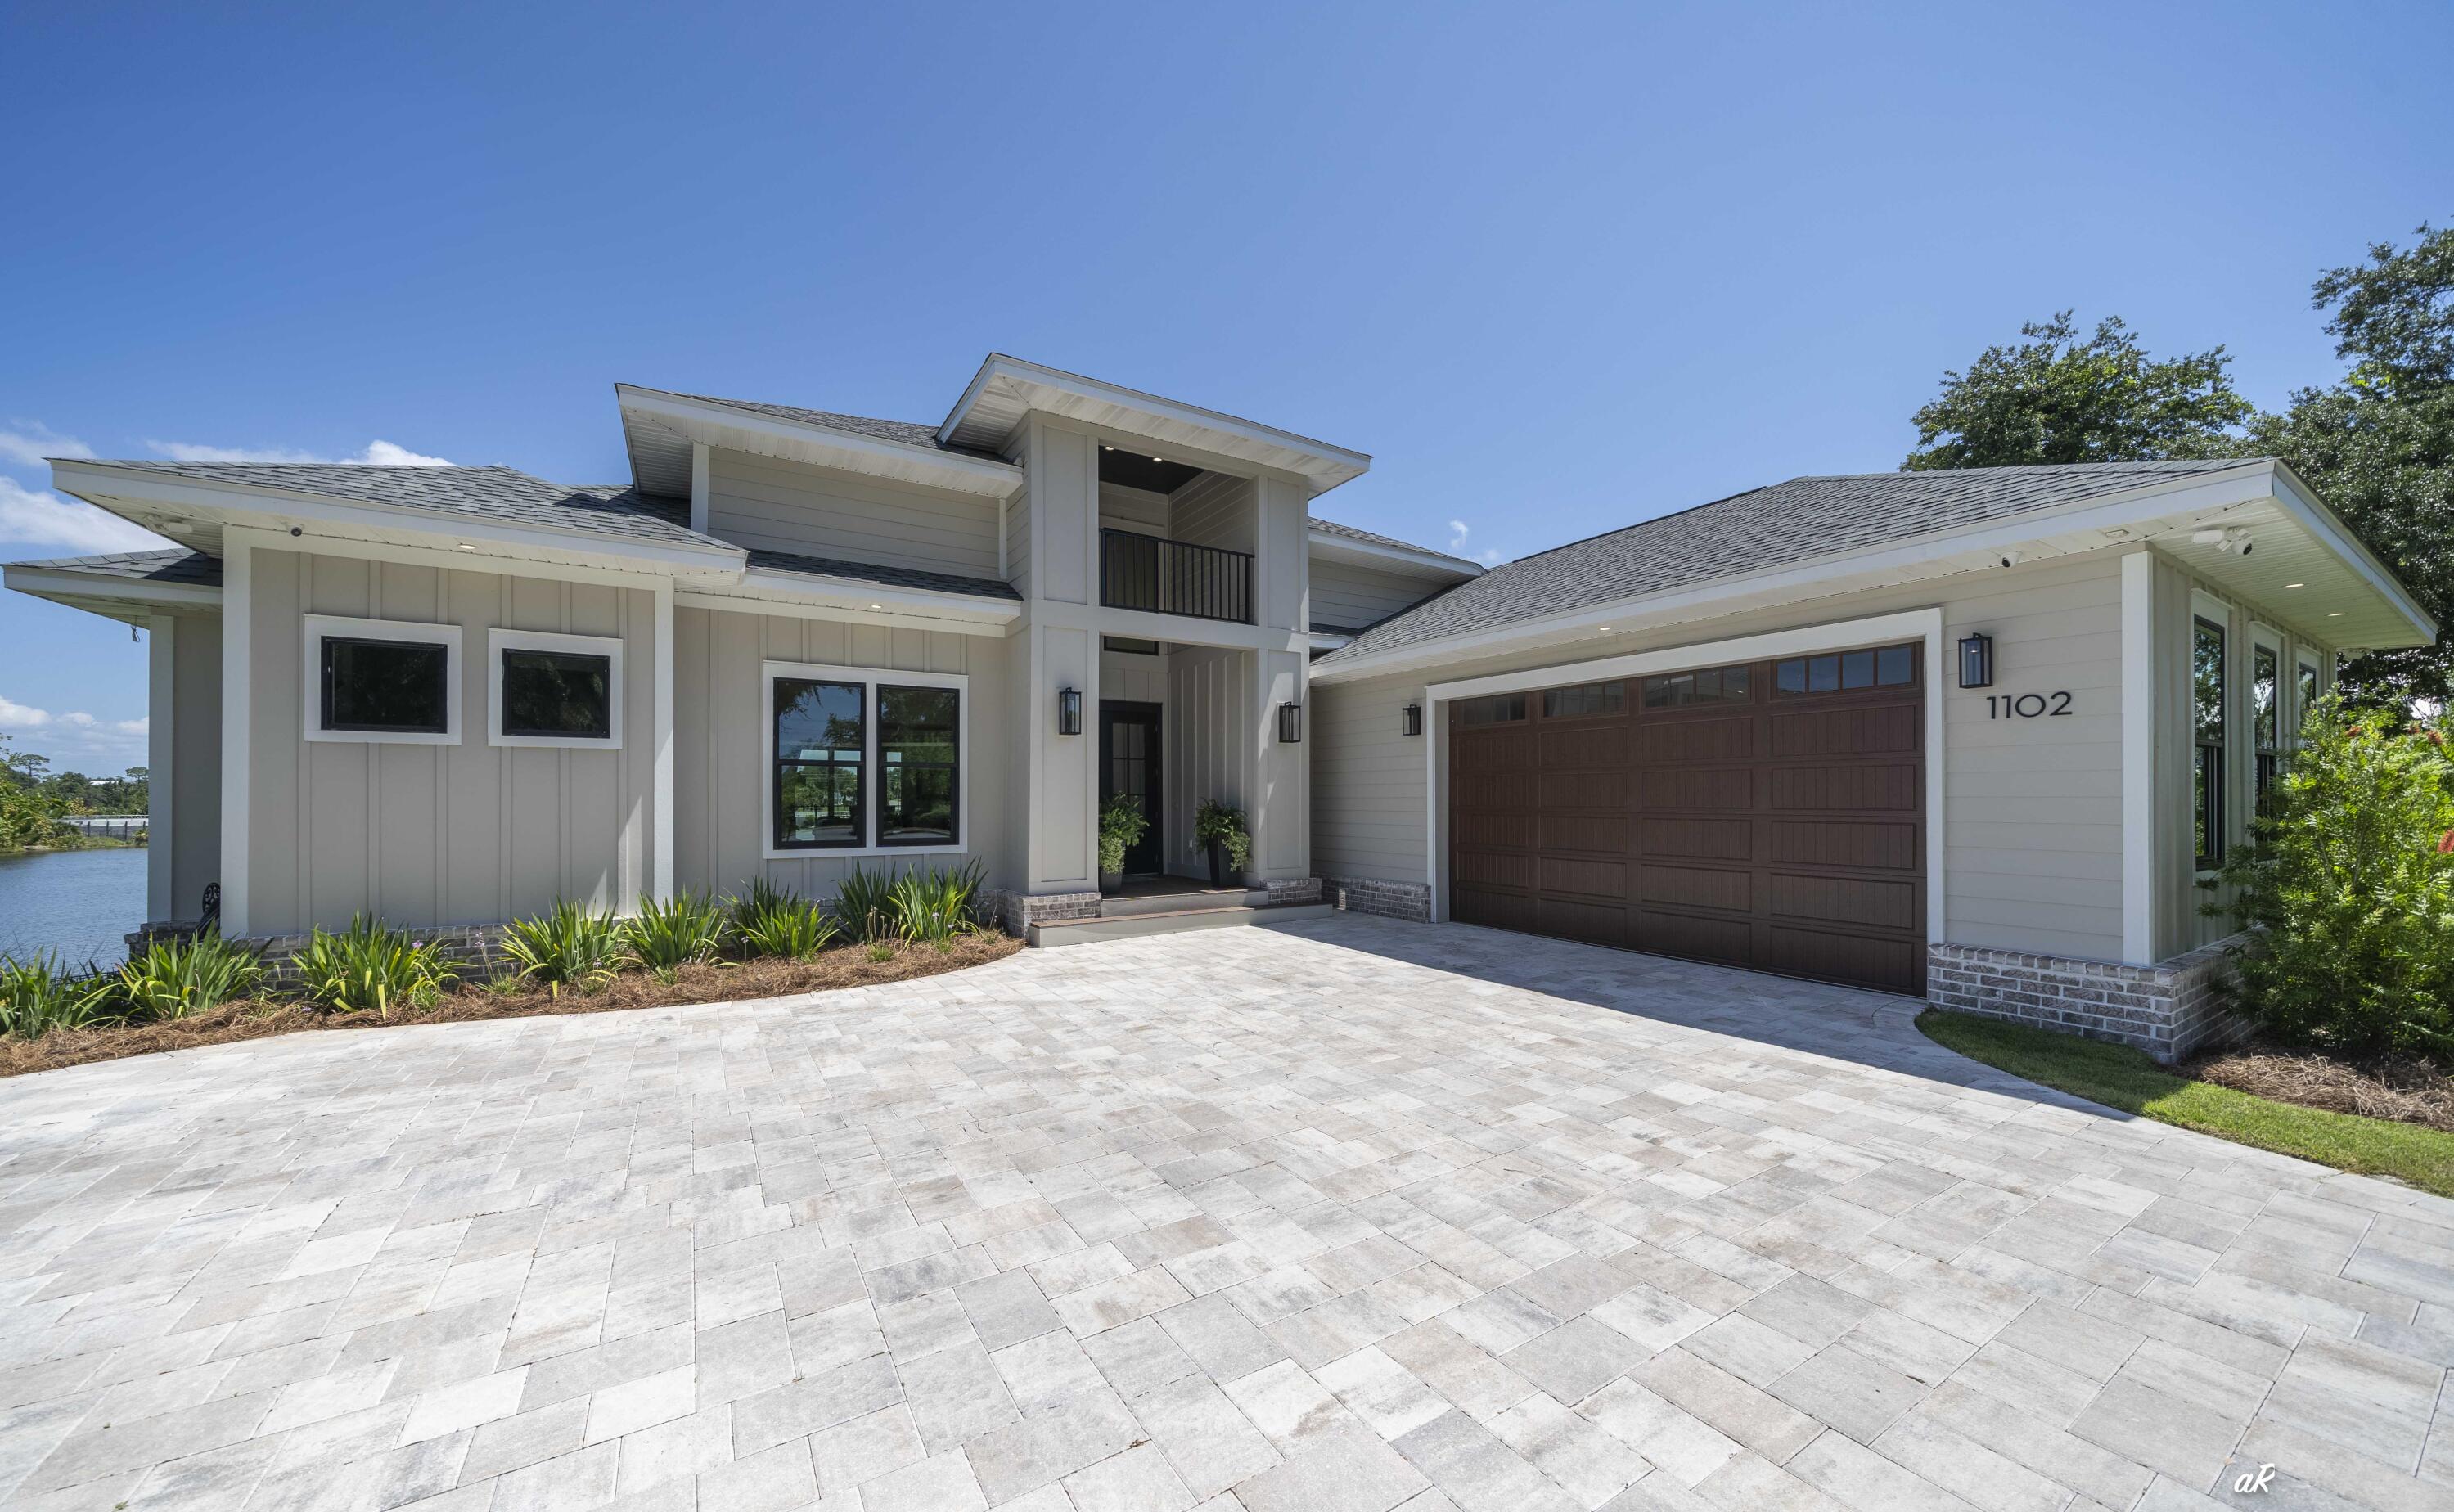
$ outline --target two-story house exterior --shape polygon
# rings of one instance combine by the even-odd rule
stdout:
[[[191,921],[216,882],[227,934],[282,937],[370,911],[410,925],[487,925],[572,898],[622,911],[680,888],[730,892],[758,875],[822,897],[854,867],[978,863],[1010,927],[1048,943],[1156,925],[1153,913],[1318,906],[1490,925],[1887,991],[2127,1040],[2171,1058],[2225,1030],[2208,989],[2223,924],[2199,907],[2344,653],[2430,642],[2437,628],[2387,568],[2281,462],[2222,459],[1795,478],[1484,570],[1451,555],[1318,519],[1313,501],[1367,469],[1368,456],[1299,434],[1003,356],[990,356],[936,427],[617,385],[632,478],[600,488],[550,484],[513,470],[55,461],[58,487],[183,544],[173,552],[9,565],[8,585],[151,630],[152,916]],[[1192,820],[1205,799],[1240,807],[1253,837],[1246,890],[1182,902],[1205,870]],[[1101,897],[1096,833],[1100,801],[1116,791],[1143,797],[1153,832],[1127,860],[1136,897]]]

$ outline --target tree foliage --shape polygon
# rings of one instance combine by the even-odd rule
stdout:
[[[2223,347],[2162,361],[2148,355],[2120,317],[2107,317],[2082,341],[2068,310],[2048,320],[2022,325],[2022,344],[1990,347],[1964,372],[1946,372],[1942,392],[1915,413],[1920,444],[1902,463],[1903,470],[2136,461],[2218,453],[2255,408],[2231,387]]]

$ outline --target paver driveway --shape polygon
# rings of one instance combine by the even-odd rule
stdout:
[[[294,1038],[74,1069],[0,1084],[0,1492],[21,1505],[358,1508],[1386,1508],[2197,1507],[2270,1463],[2250,1506],[2454,1505],[2444,1368],[2454,1348],[2454,1204],[2057,1100],[1926,1044],[1898,1000],[1516,937],[1342,917],[1282,931],[1228,931],[1024,955],[966,974],[799,1000]]]

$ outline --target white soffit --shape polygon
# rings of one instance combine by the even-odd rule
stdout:
[[[937,433],[945,443],[1002,452],[1026,414],[1038,411],[1101,431],[1148,437],[1164,449],[1170,445],[1210,453],[1260,468],[1304,477],[1318,494],[1368,472],[1371,456],[1266,425],[994,353],[984,363]]]
[[[693,442],[915,485],[961,492],[1002,500],[1023,483],[1022,469],[1010,463],[896,441],[737,408],[726,404],[625,384],[615,385],[636,486],[644,492],[671,497],[690,497]]]

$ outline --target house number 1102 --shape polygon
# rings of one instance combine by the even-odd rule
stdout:
[[[2050,694],[2036,694],[1990,696],[1986,698],[1989,719],[2070,716],[2073,694],[2068,691],[2058,691]]]

